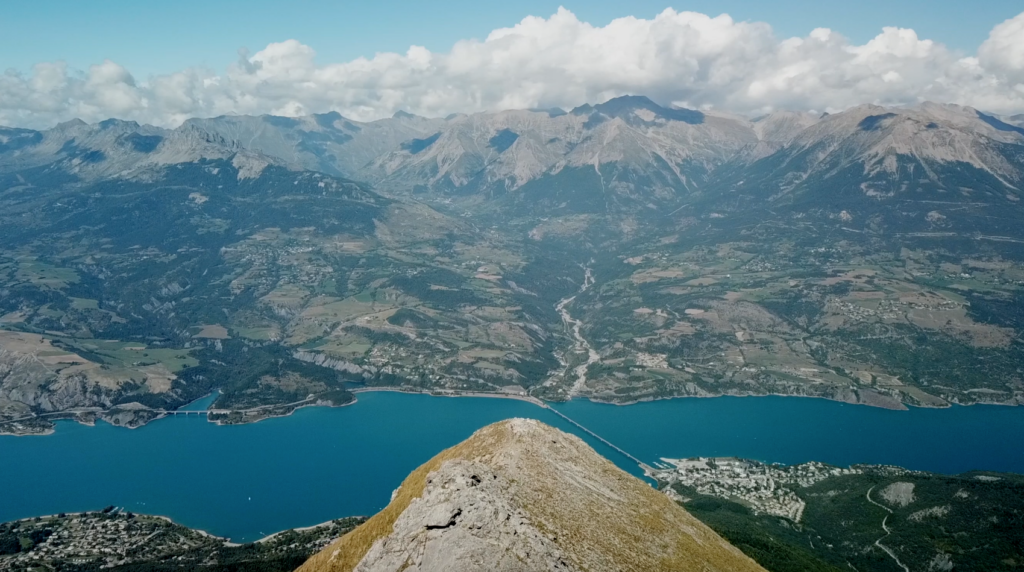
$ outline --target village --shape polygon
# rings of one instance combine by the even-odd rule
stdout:
[[[0,536],[6,539],[5,550],[0,550],[0,568],[13,569],[52,569],[57,564],[98,564],[109,567],[130,563],[142,559],[151,559],[154,554],[185,554],[205,546],[223,545],[224,540],[178,525],[164,518],[137,515],[110,507],[99,512],[71,513],[12,522],[0,526]],[[17,546],[10,546],[13,540],[17,542]],[[13,549],[17,551],[12,554],[5,554]]]
[[[228,564],[255,558],[270,559],[302,559],[322,548],[364,520],[360,518],[341,519],[305,529],[281,532],[247,545],[234,544],[228,540],[177,524],[165,517],[134,514],[112,506],[101,511],[65,514],[27,519],[0,524],[0,570],[31,571],[39,572],[64,569],[102,569],[158,561],[186,567],[219,563]]]
[[[806,505],[794,489],[807,487],[831,477],[865,472],[860,467],[840,468],[816,462],[793,465],[768,464],[730,457],[718,458],[699,457],[688,459],[664,459],[648,472],[649,476],[664,484],[663,488],[669,496],[679,501],[687,500],[670,486],[677,483],[692,489],[701,494],[731,500],[747,506],[756,512],[787,518],[799,523]]]

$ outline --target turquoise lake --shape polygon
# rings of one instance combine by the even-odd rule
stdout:
[[[523,401],[481,398],[446,398],[383,392],[360,394],[357,404],[341,408],[304,408],[290,416],[242,426],[215,426],[199,416],[162,419],[134,431],[103,424],[91,427],[61,421],[52,436],[0,438],[0,521],[39,515],[95,509],[114,504],[136,512],[166,515],[180,523],[239,541],[250,541],[283,529],[310,525],[344,516],[375,513],[387,503],[392,492],[412,469],[486,424],[511,417],[533,417],[573,433],[581,433],[555,414]],[[678,399],[622,407],[578,401],[556,405],[559,410],[646,462],[664,457],[739,456],[770,462],[794,463],[816,460],[844,466],[854,463],[883,463],[950,474],[976,469],[1024,473],[1024,408],[980,406],[892,411],[814,399],[778,397]],[[629,461],[586,435],[581,436],[626,470],[639,474]],[[206,407],[207,400],[192,405],[191,409]]]

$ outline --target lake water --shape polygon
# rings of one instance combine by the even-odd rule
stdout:
[[[166,515],[183,524],[241,541],[251,541],[278,530],[314,524],[347,515],[372,514],[381,509],[405,475],[443,449],[464,439],[480,426],[511,417],[532,417],[577,434],[581,433],[553,413],[523,401],[481,398],[446,398],[381,392],[360,394],[358,404],[342,408],[304,408],[290,416],[242,426],[216,426],[197,416],[167,418],[133,431],[100,423],[95,428],[62,421],[53,435],[38,437],[0,437],[0,521],[38,515],[96,509],[113,504],[133,511]],[[973,469],[1024,472],[1024,408],[981,406],[891,411],[814,399],[768,397],[746,398],[680,399],[620,407],[580,401],[556,405],[559,410],[646,462],[664,457],[739,456],[773,462],[886,463],[951,474]],[[635,474],[639,472],[625,458],[582,434],[601,453]],[[192,405],[203,409],[209,401]]]

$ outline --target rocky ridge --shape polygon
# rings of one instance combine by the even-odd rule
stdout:
[[[468,205],[504,201],[538,213],[562,206],[576,212],[636,211],[681,204],[701,193],[755,185],[767,176],[772,183],[781,177],[783,190],[805,181],[815,183],[844,173],[853,164],[872,191],[890,179],[931,180],[953,186],[941,166],[968,166],[998,184],[1015,188],[1023,177],[1019,149],[1024,138],[1019,116],[999,118],[968,107],[927,103],[903,109],[864,105],[831,115],[779,111],[756,119],[662,106],[643,96],[626,96],[570,110],[509,110],[429,119],[404,113],[368,123],[350,120],[335,112],[298,117],[232,116],[189,120],[173,131],[112,119],[94,125],[72,120],[49,130],[0,129],[0,170],[11,171],[56,166],[59,172],[82,179],[134,176],[156,167],[208,159],[234,158],[247,164],[278,164],[366,181],[388,192],[433,192]],[[262,167],[245,171],[256,175]]]
[[[478,570],[568,570],[676,570],[728,571],[761,570],[759,566],[655,489],[618,469],[577,438],[533,420],[513,419],[482,428],[466,441],[443,452],[411,474],[401,486],[386,509],[306,562],[299,572]]]

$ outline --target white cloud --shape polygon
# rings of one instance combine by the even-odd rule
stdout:
[[[196,67],[139,82],[121,66],[108,60],[83,72],[68,69],[63,63],[40,63],[28,75],[10,71],[0,77],[0,124],[38,127],[77,117],[93,122],[112,116],[171,127],[194,116],[271,113],[289,115],[336,110],[349,117],[364,120],[388,116],[400,109],[430,116],[486,110],[535,107],[570,107],[625,94],[646,94],[659,101],[752,114],[774,109],[837,110],[862,103],[909,104],[924,100],[965,104],[1000,113],[1024,112],[1024,14],[995,26],[975,57],[959,54],[908,29],[888,28],[863,45],[853,44],[835,30],[817,29],[802,38],[778,39],[768,24],[668,10],[649,20],[625,17],[598,28],[581,21],[564,8],[548,18],[528,17],[513,27],[494,30],[484,41],[459,41],[445,54],[412,45],[405,54],[387,53],[340,63],[317,63],[314,49],[295,40],[273,43],[251,56],[245,51],[222,73]]]
[[[979,62],[985,69],[1001,76],[1002,81],[1015,84],[1018,90],[1024,82],[1024,13],[1008,20],[994,27],[987,39],[978,50]]]

